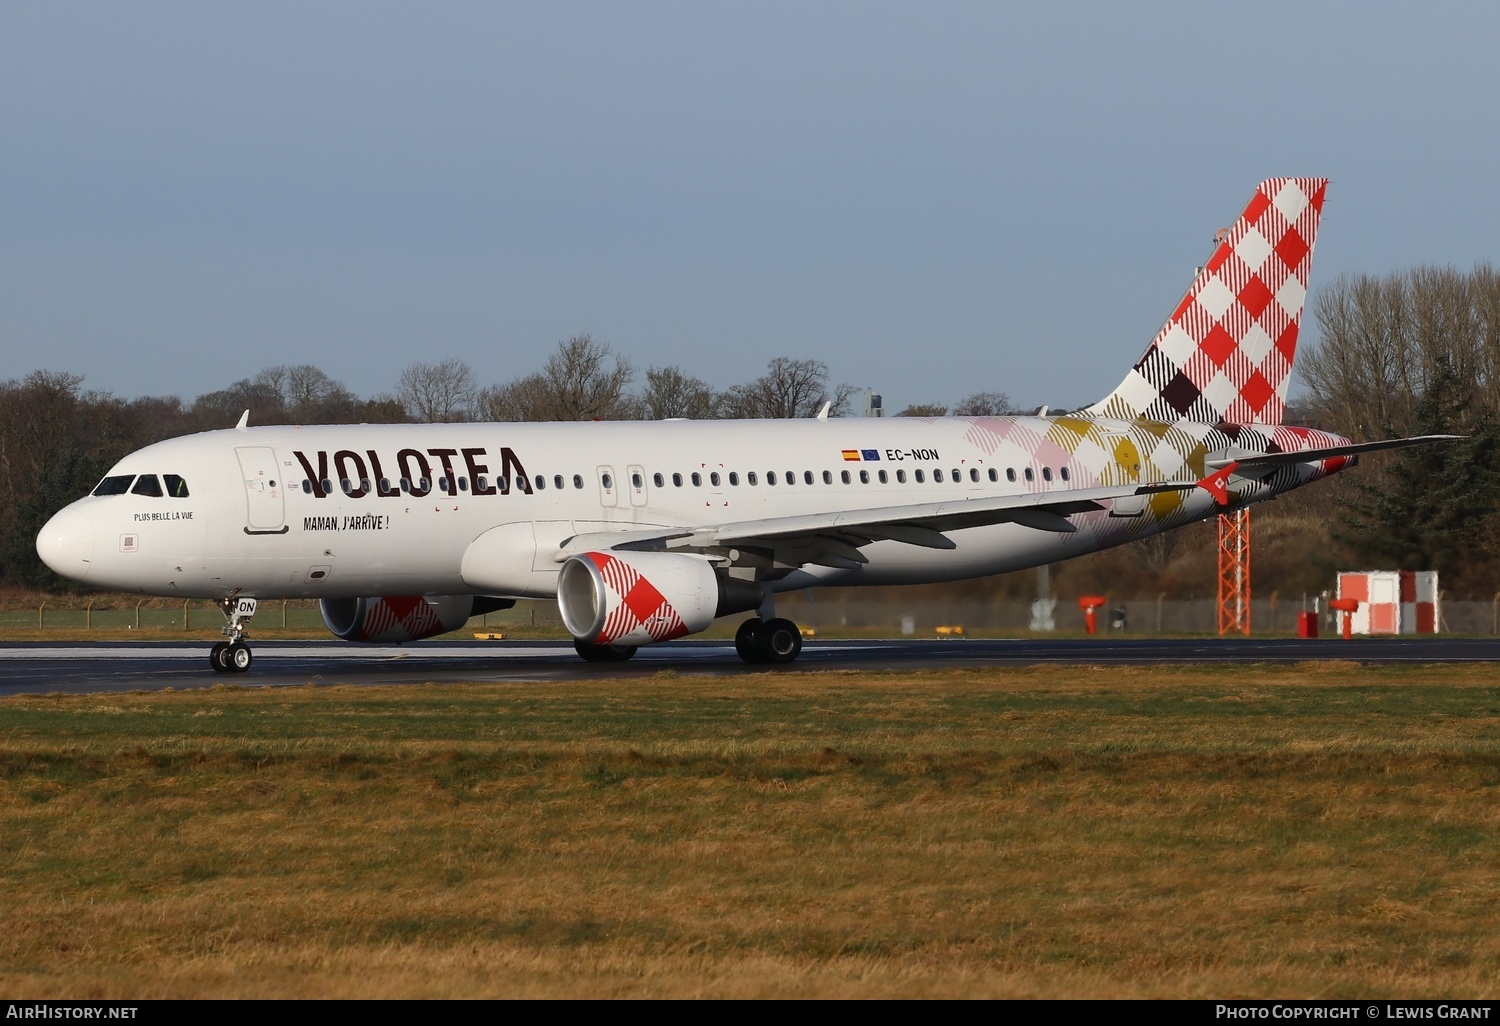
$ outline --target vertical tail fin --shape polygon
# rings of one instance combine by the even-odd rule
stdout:
[[[1283,416],[1308,281],[1308,274],[1327,183],[1324,178],[1277,178],[1263,181],[1241,215],[1220,241],[1210,259],[1148,349],[1116,390],[1084,412],[1117,419],[1279,424]]]

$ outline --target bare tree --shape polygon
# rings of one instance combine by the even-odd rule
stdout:
[[[830,416],[841,416],[847,413],[850,400],[859,390],[853,385],[841,384],[829,392],[827,363],[814,360],[794,360],[788,357],[778,357],[770,361],[766,374],[750,383],[734,386],[720,397],[720,414],[725,417],[771,419],[814,417],[826,403],[831,403]]]
[[[634,403],[625,391],[635,373],[630,364],[585,333],[560,342],[541,372],[483,390],[478,396],[476,405],[484,419],[512,421],[562,421],[624,419],[631,415]]]
[[[637,399],[637,414],[640,419],[657,420],[670,418],[709,419],[714,416],[716,397],[712,389],[701,379],[687,375],[676,365],[663,368],[650,368],[646,373],[646,386]]]
[[[1016,411],[1009,396],[1001,392],[977,392],[959,401],[953,408],[953,415],[958,416],[1003,416],[1012,414]]]
[[[451,358],[436,364],[413,364],[403,371],[398,381],[395,396],[403,405],[411,418],[419,422],[441,423],[471,420],[477,391],[472,369],[464,362]]]
[[[894,415],[898,417],[915,417],[919,418],[942,417],[948,415],[948,407],[935,404],[911,404]]]

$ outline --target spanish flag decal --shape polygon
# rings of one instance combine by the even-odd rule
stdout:
[[[861,457],[860,449],[846,449],[842,451],[844,461],[860,461]]]

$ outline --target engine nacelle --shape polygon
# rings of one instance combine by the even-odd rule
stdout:
[[[759,607],[763,597],[761,585],[720,575],[709,560],[696,556],[668,553],[590,552],[567,559],[558,577],[558,602],[564,625],[577,640],[594,644],[639,646],[665,641],[704,630],[716,617]]]
[[[492,599],[465,595],[461,596],[391,596],[323,599],[320,603],[321,616],[330,632],[343,640],[372,643],[397,644],[429,637],[461,628],[471,616],[497,607]]]

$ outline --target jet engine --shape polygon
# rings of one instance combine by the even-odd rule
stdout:
[[[422,596],[418,595],[323,599],[320,603],[321,616],[330,632],[343,640],[370,643],[397,644],[429,637],[461,628],[471,616],[515,605],[513,600],[491,598],[487,596]]]
[[[558,577],[558,601],[563,623],[577,641],[592,645],[637,646],[666,641],[705,629],[715,617],[757,608],[763,600],[761,585],[721,575],[707,558],[684,554],[623,552],[589,552],[567,559]]]

